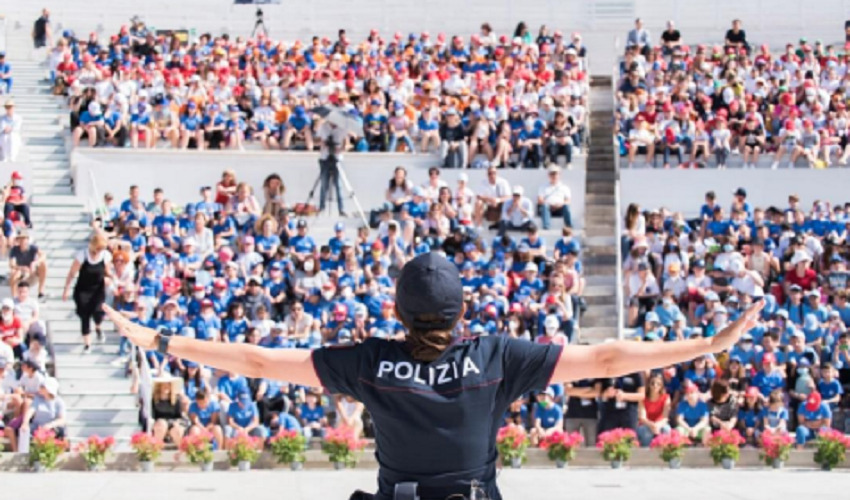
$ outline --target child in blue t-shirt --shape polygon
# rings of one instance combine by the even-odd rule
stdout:
[[[703,442],[707,438],[710,431],[709,420],[709,410],[707,404],[700,399],[700,391],[698,387],[691,383],[687,383],[685,391],[685,398],[677,405],[677,413],[679,417],[679,424],[678,429],[681,434],[690,438],[696,442]]]
[[[306,402],[301,405],[299,409],[299,413],[304,434],[308,439],[314,436],[323,437],[323,430],[327,425],[327,420],[325,416],[324,410],[320,403],[320,396],[313,392],[306,394]]]

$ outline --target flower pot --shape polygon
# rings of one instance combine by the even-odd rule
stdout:
[[[512,457],[510,461],[511,468],[516,469],[518,469],[522,467],[522,458],[520,457]]]
[[[337,470],[342,470],[345,468],[346,464],[343,462],[334,462],[334,469]]]
[[[147,473],[151,473],[154,472],[154,462],[152,461],[143,461],[139,462],[141,472]]]
[[[32,463],[32,471],[36,473],[41,473],[46,472],[46,468],[40,461],[36,461]]]
[[[733,469],[735,466],[735,460],[734,460],[730,458],[723,458],[721,462],[723,468],[728,470],[729,469]]]
[[[772,463],[772,467],[775,469],[782,469],[784,466],[784,461],[778,460],[773,460]]]
[[[624,461],[622,460],[613,460],[610,462],[612,470],[613,469],[620,469],[623,467]]]
[[[565,468],[568,464],[568,462],[563,460],[556,460],[555,462],[556,468],[561,469]]]
[[[246,472],[251,470],[251,462],[247,461],[239,461],[237,465],[239,471],[242,472]]]
[[[292,471],[298,471],[303,469],[303,462],[297,461],[295,461],[290,463],[290,467]]]
[[[213,462],[204,462],[200,464],[200,468],[202,472],[209,472],[213,471],[214,466]]]
[[[826,471],[828,472],[832,470],[832,465],[828,464],[824,463],[826,464],[821,464],[821,469],[822,471]]]
[[[682,459],[680,458],[672,458],[668,463],[670,469],[680,469],[682,464]]]

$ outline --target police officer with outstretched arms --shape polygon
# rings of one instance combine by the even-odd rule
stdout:
[[[246,344],[217,344],[180,336],[168,337],[131,322],[107,306],[106,311],[121,333],[138,346],[252,377],[277,379],[307,386],[322,386],[333,393],[349,394],[366,405],[374,420],[376,432],[376,457],[379,465],[377,494],[356,493],[351,498],[383,500],[438,500],[470,498],[470,491],[477,487],[492,500],[502,499],[496,483],[496,435],[509,404],[527,391],[542,391],[550,384],[592,378],[609,378],[679,363],[701,355],[731,348],[743,332],[752,328],[763,303],[758,303],[716,336],[662,344],[621,341],[591,346],[539,344],[503,336],[456,338],[451,333],[464,312],[463,291],[456,266],[438,253],[425,253],[405,264],[397,280],[396,314],[408,331],[405,342],[373,338],[352,346],[322,348],[311,351],[299,349],[268,349]]]

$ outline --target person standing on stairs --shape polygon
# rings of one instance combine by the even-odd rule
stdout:
[[[5,115],[0,118],[0,149],[2,149],[2,161],[7,163],[16,161],[21,148],[21,133],[23,118],[14,112],[14,102],[10,99],[4,103]],[[2,70],[2,60],[0,60],[0,70]],[[8,86],[11,87],[11,82]]]
[[[77,278],[73,291],[73,297],[76,307],[76,312],[81,321],[81,330],[84,346],[83,353],[88,354],[91,350],[91,320],[94,320],[98,342],[102,342],[104,337],[101,325],[104,315],[102,307],[105,301],[106,291],[106,279],[113,275],[111,255],[107,249],[107,239],[102,233],[96,232],[90,239],[88,248],[79,252],[75,257],[67,276],[63,294],[63,301],[67,301],[71,287],[71,282]]]

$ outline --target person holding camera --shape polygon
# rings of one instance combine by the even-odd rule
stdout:
[[[321,181],[320,192],[320,212],[325,210],[329,185],[333,181],[336,194],[339,214],[342,218],[347,216],[344,207],[344,202],[340,182],[339,166],[343,159],[343,154],[347,144],[347,133],[336,125],[328,121],[323,121],[318,129],[317,134],[320,144],[320,157],[319,161]]]

